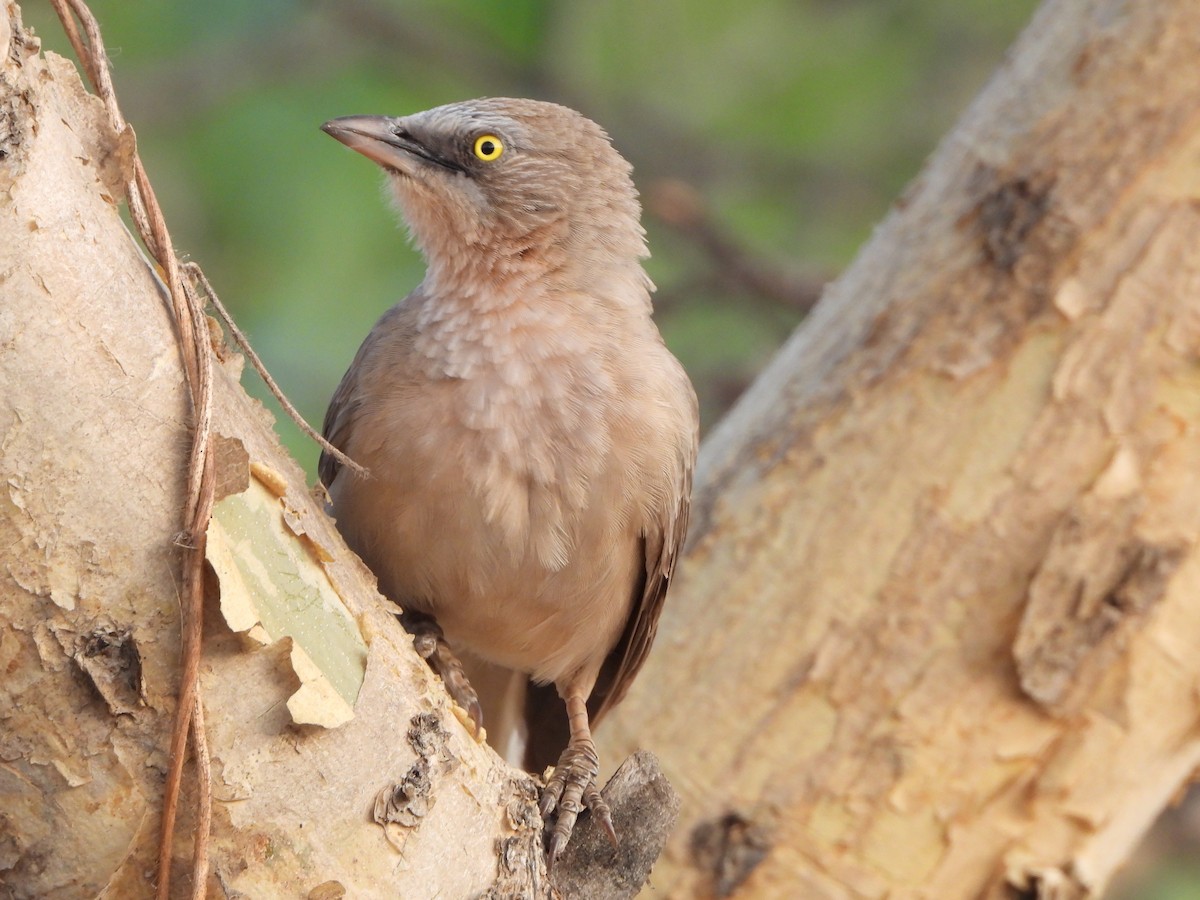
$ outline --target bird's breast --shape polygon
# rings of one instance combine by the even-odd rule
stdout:
[[[532,562],[549,571],[561,570],[573,553],[583,519],[601,509],[606,479],[620,474],[613,469],[611,427],[621,397],[612,367],[587,333],[552,311],[519,306],[496,316],[440,308],[438,317],[424,323],[407,351],[418,374],[374,393],[363,416],[384,426],[371,431],[389,436],[376,447],[359,447],[365,463],[379,475],[373,487],[390,496],[363,502],[394,503],[399,515],[467,546],[478,546],[490,572]],[[474,584],[486,580],[480,571],[470,579]]]

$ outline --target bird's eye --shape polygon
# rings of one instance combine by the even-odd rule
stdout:
[[[493,161],[500,157],[504,151],[504,146],[500,138],[491,134],[485,134],[476,139],[473,146],[473,152],[478,159],[488,162]]]

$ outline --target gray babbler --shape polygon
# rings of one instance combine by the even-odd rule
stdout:
[[[491,743],[512,761],[536,770],[560,757],[541,799],[543,815],[559,812],[550,841],[550,862],[562,851],[584,804],[612,836],[611,818],[597,787],[599,764],[590,729],[622,698],[647,655],[686,527],[699,421],[694,390],[651,319],[650,282],[640,263],[647,251],[630,167],[595,123],[563,106],[529,100],[487,99],[451,104],[402,118],[356,115],[327,122],[324,131],[381,165],[428,268],[423,282],[374,325],[332,398],[323,429],[331,442],[370,471],[364,479],[324,454],[319,467],[342,535],[378,578],[382,593],[402,607],[416,645],[478,724],[485,708]]]

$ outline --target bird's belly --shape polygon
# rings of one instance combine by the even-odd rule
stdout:
[[[538,513],[553,506],[532,495],[508,497],[498,506],[509,514],[488,515],[498,504],[465,483],[462,473],[450,465],[407,466],[405,472],[364,480],[342,475],[333,488],[334,509],[348,542],[377,576],[383,593],[402,606],[435,615],[450,641],[487,661],[529,673],[536,681],[555,681],[578,670],[598,667],[619,637],[630,611],[633,590],[643,566],[637,516],[622,508],[619,491],[606,491],[603,478],[595,479],[587,505],[566,516]],[[560,540],[565,558],[550,559],[544,549],[549,541]],[[509,485],[507,491],[533,490]],[[510,510],[527,510],[523,519]]]
[[[560,570],[548,572],[536,562],[504,573],[491,591],[441,603],[437,615],[449,638],[474,654],[490,662],[528,673],[538,682],[558,682],[581,670],[595,673],[619,637],[629,614],[636,573],[633,558],[634,541],[627,546],[609,546],[599,559],[579,557]]]

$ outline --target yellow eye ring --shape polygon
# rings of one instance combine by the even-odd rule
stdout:
[[[500,138],[492,134],[483,134],[476,139],[473,146],[473,152],[478,159],[487,162],[494,161],[504,153],[504,146]]]

